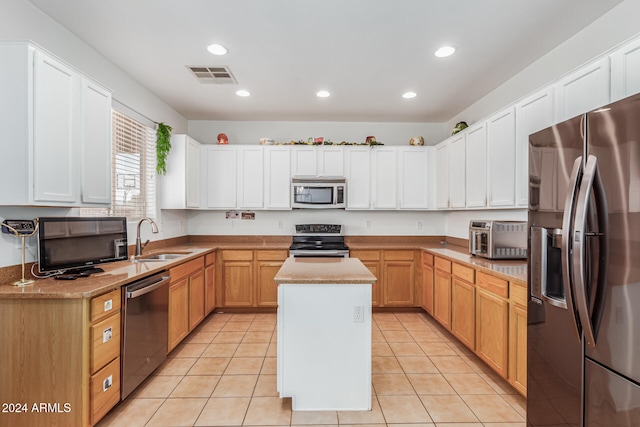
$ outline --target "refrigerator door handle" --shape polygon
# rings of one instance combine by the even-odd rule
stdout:
[[[573,230],[573,221],[576,196],[577,198],[579,179],[582,174],[582,156],[575,159],[568,188],[568,193],[566,197],[563,218],[561,245],[560,244],[561,252],[562,278],[564,289],[567,308],[571,313],[573,321],[573,329],[575,333],[575,337],[579,342],[581,339],[581,327],[574,301],[573,278],[573,270],[570,257],[572,246],[571,237]]]
[[[597,158],[590,154],[587,160],[576,207],[575,229],[572,236],[574,248],[572,256],[573,260],[573,268],[578,271],[574,276],[577,306],[587,346],[596,348],[597,329],[604,305],[604,287],[606,286],[608,249],[608,209],[604,189],[597,165]],[[586,283],[589,278],[585,261],[590,256],[585,236],[589,238],[599,238],[598,254],[601,262],[598,263],[598,279],[594,289],[593,310],[589,309]],[[593,191],[597,215],[598,229],[596,233],[587,231],[588,226],[587,221],[591,203],[590,198]]]

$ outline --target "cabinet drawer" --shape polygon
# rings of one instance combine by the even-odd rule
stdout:
[[[205,257],[203,256],[187,262],[180,265],[176,267],[170,269],[170,274],[172,282],[183,277],[188,275],[200,269],[204,268]]]
[[[434,255],[423,250],[421,254],[422,264],[432,266],[434,265]]]
[[[450,273],[451,273],[451,261],[439,257],[435,257],[435,261],[434,262],[436,269]]]
[[[519,285],[513,284],[515,283],[510,283],[510,293],[512,301],[517,304],[527,307],[527,303],[528,291],[526,286]]]
[[[120,352],[120,312],[117,313],[91,326],[91,356],[90,365],[91,373],[94,373],[100,369],[115,358],[119,356]]]
[[[205,265],[208,266],[214,264],[216,261],[216,253],[215,251],[205,255]]]
[[[121,299],[120,288],[96,297],[91,300],[91,323],[103,317],[119,311],[121,304]]]
[[[120,401],[120,358],[118,357],[90,378],[90,417],[92,425],[96,423],[114,406]]]
[[[256,256],[257,260],[274,261],[284,261],[288,256],[288,250],[256,250]]]
[[[226,261],[253,261],[253,250],[224,250],[222,253],[222,259]]]
[[[350,250],[349,256],[353,258],[357,258],[363,261],[380,261],[380,251],[376,250]]]
[[[477,285],[495,294],[504,298],[508,298],[509,294],[508,281],[488,274],[481,272],[477,272]]]
[[[386,261],[390,261],[390,260],[394,261],[398,260],[409,261],[414,261],[414,251],[392,250],[394,251],[385,250],[382,258]]]
[[[475,270],[472,268],[461,265],[462,264],[452,263],[452,274],[457,277],[465,281],[473,284],[475,280]]]

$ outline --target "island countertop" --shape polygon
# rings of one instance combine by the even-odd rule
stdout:
[[[278,272],[275,276],[274,281],[278,284],[371,284],[377,282],[376,278],[359,259],[355,258],[301,257],[299,258],[287,258]]]

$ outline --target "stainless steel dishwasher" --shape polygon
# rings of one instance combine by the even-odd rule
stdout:
[[[122,331],[121,366],[121,398],[124,399],[137,387],[167,358],[168,338],[168,301],[169,275],[168,271],[163,271],[127,285],[122,295],[123,318]]]

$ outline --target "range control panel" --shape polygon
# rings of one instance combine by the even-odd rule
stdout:
[[[295,226],[295,230],[297,235],[305,235],[309,234],[320,235],[342,235],[342,225],[332,224],[299,224]]]

